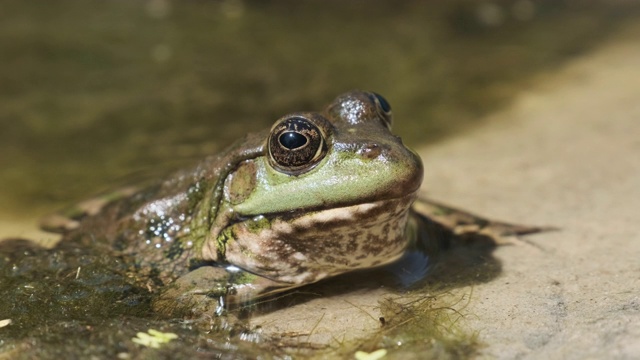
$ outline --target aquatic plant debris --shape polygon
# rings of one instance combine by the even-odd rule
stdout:
[[[381,359],[386,356],[388,350],[384,349],[380,349],[369,353],[362,351],[357,351],[355,354],[355,359],[358,360],[377,360]]]
[[[178,335],[171,333],[165,333],[158,331],[154,329],[149,329],[147,333],[142,332],[138,332],[134,338],[132,338],[132,342],[148,347],[155,348],[159,348],[161,344],[164,344],[178,338]]]
[[[11,324],[12,322],[12,320],[10,319],[2,319],[4,320],[0,320],[0,328],[6,327],[7,326]]]

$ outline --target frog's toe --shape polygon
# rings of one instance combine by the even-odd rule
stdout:
[[[81,223],[79,221],[60,214],[50,214],[41,219],[39,225],[40,228],[45,231],[55,233],[63,233],[71,231],[77,229]]]

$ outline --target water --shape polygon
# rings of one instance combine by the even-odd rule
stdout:
[[[108,188],[152,177],[189,165],[203,155],[214,152],[249,131],[264,129],[284,113],[318,109],[342,92],[354,88],[377,91],[390,101],[395,116],[395,129],[411,147],[423,146],[478,125],[483,115],[504,106],[537,81],[538,76],[594,46],[618,24],[636,15],[633,5],[604,1],[455,1],[451,2],[391,1],[176,1],[62,0],[58,2],[2,0],[0,8],[0,238],[25,234],[37,217]],[[60,350],[114,356],[122,352],[151,357],[136,347],[112,344],[113,338],[126,339],[153,326],[161,329],[169,322],[148,316],[135,302],[122,303],[105,316],[100,305],[83,313],[81,305],[94,298],[85,285],[74,282],[76,268],[93,263],[91,275],[109,295],[121,300],[144,298],[144,289],[128,288],[126,278],[109,270],[119,266],[100,254],[49,253],[28,249],[41,258],[54,258],[38,269],[33,259],[22,255],[3,259],[3,272],[14,267],[37,270],[27,280],[4,277],[1,284],[17,298],[52,299],[47,311],[25,301],[25,312],[44,314],[15,336],[28,336],[37,344],[27,348],[52,357]],[[252,347],[236,343],[231,351],[223,336],[245,330],[220,326],[210,337],[198,337],[200,330],[189,324],[170,324],[169,329],[190,340],[186,344],[207,354],[225,350],[231,356],[252,356]],[[69,321],[58,320],[56,310],[69,307]],[[39,278],[34,294],[27,286],[34,278]],[[12,351],[27,351],[19,346]]]

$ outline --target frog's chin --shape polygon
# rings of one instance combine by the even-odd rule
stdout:
[[[303,213],[297,216],[285,215],[266,217],[269,226],[261,226],[256,232],[256,225],[252,221],[265,221],[265,218],[245,221],[233,225],[232,233],[236,236],[226,243],[226,261],[250,272],[276,281],[294,285],[300,285],[317,281],[327,277],[355,270],[377,267],[390,263],[401,257],[407,247],[408,243],[405,233],[409,209],[415,197],[415,192],[402,197]]]

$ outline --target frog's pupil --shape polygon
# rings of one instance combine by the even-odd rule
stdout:
[[[382,96],[381,95],[374,92],[373,94],[377,99],[383,111],[387,113],[391,111],[391,107],[387,100]]]
[[[291,150],[299,148],[303,146],[307,143],[307,138],[303,135],[299,133],[295,132],[286,132],[279,136],[279,142],[286,148]]]

